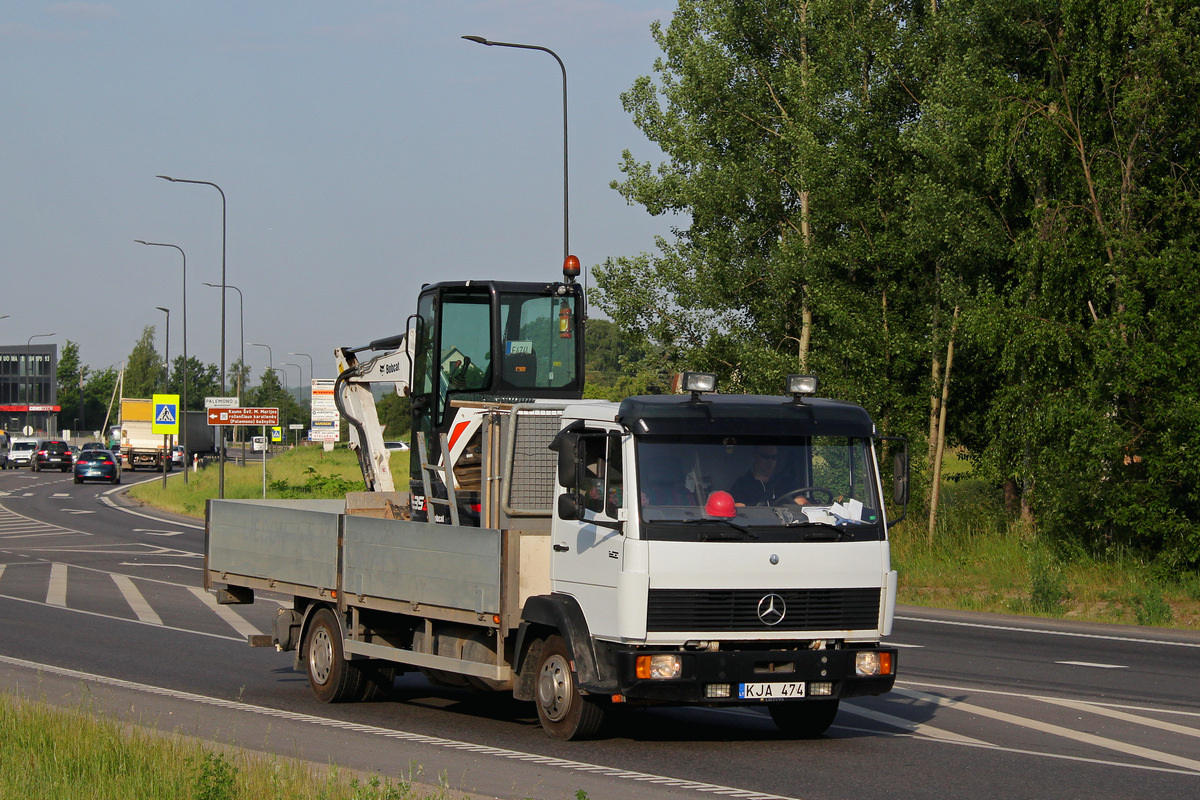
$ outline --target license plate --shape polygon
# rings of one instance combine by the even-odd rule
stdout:
[[[806,696],[805,691],[806,684],[802,682],[773,682],[771,683],[747,683],[739,684],[739,698],[765,700],[789,698],[802,698]]]

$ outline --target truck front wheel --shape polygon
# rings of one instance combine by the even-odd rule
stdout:
[[[535,700],[541,724],[548,735],[555,739],[572,740],[589,738],[599,730],[605,718],[605,708],[595,700],[580,693],[571,666],[571,660],[565,641],[559,635],[553,635],[546,639],[541,650],[537,675]]]
[[[814,738],[822,734],[829,728],[837,714],[840,700],[834,699],[790,702],[769,703],[768,709],[773,720],[783,734],[797,738]]]

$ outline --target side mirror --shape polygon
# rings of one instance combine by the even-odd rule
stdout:
[[[907,505],[909,497],[909,468],[907,448],[895,452],[893,467],[893,480],[894,500],[897,505]]]
[[[578,502],[576,492],[564,492],[557,497],[557,513],[559,518],[563,520],[570,520],[575,521],[583,519],[583,509]]]
[[[579,436],[572,434],[561,435],[557,456],[558,483],[566,489],[575,489],[578,485],[578,476],[579,456],[578,452]]]

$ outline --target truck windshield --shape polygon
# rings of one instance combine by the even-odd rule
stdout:
[[[647,538],[706,540],[708,528],[745,529],[752,537],[773,540],[841,540],[881,537],[882,517],[869,438],[816,436],[791,438],[725,437],[719,440],[681,437],[642,439],[637,443],[640,515]]]

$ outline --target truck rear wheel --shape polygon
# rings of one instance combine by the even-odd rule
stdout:
[[[391,691],[396,673],[394,666],[372,660],[357,663],[346,659],[342,644],[342,632],[334,613],[326,607],[314,613],[304,640],[303,649],[306,671],[312,692],[322,701],[327,703],[352,702],[381,699]]]
[[[357,669],[351,669],[343,651],[341,628],[333,613],[324,607],[314,614],[304,640],[304,657],[307,675],[313,693],[323,702],[330,703],[353,701],[359,697],[362,690],[362,675]]]
[[[768,703],[768,709],[773,720],[782,733],[797,738],[814,738],[822,734],[829,728],[837,714],[839,706],[839,699]]]
[[[565,641],[557,634],[546,639],[541,650],[536,681],[535,701],[541,725],[550,737],[562,740],[573,740],[589,738],[599,730],[605,718],[605,708],[595,700],[582,694],[577,687],[575,676],[571,668],[571,660]]]

